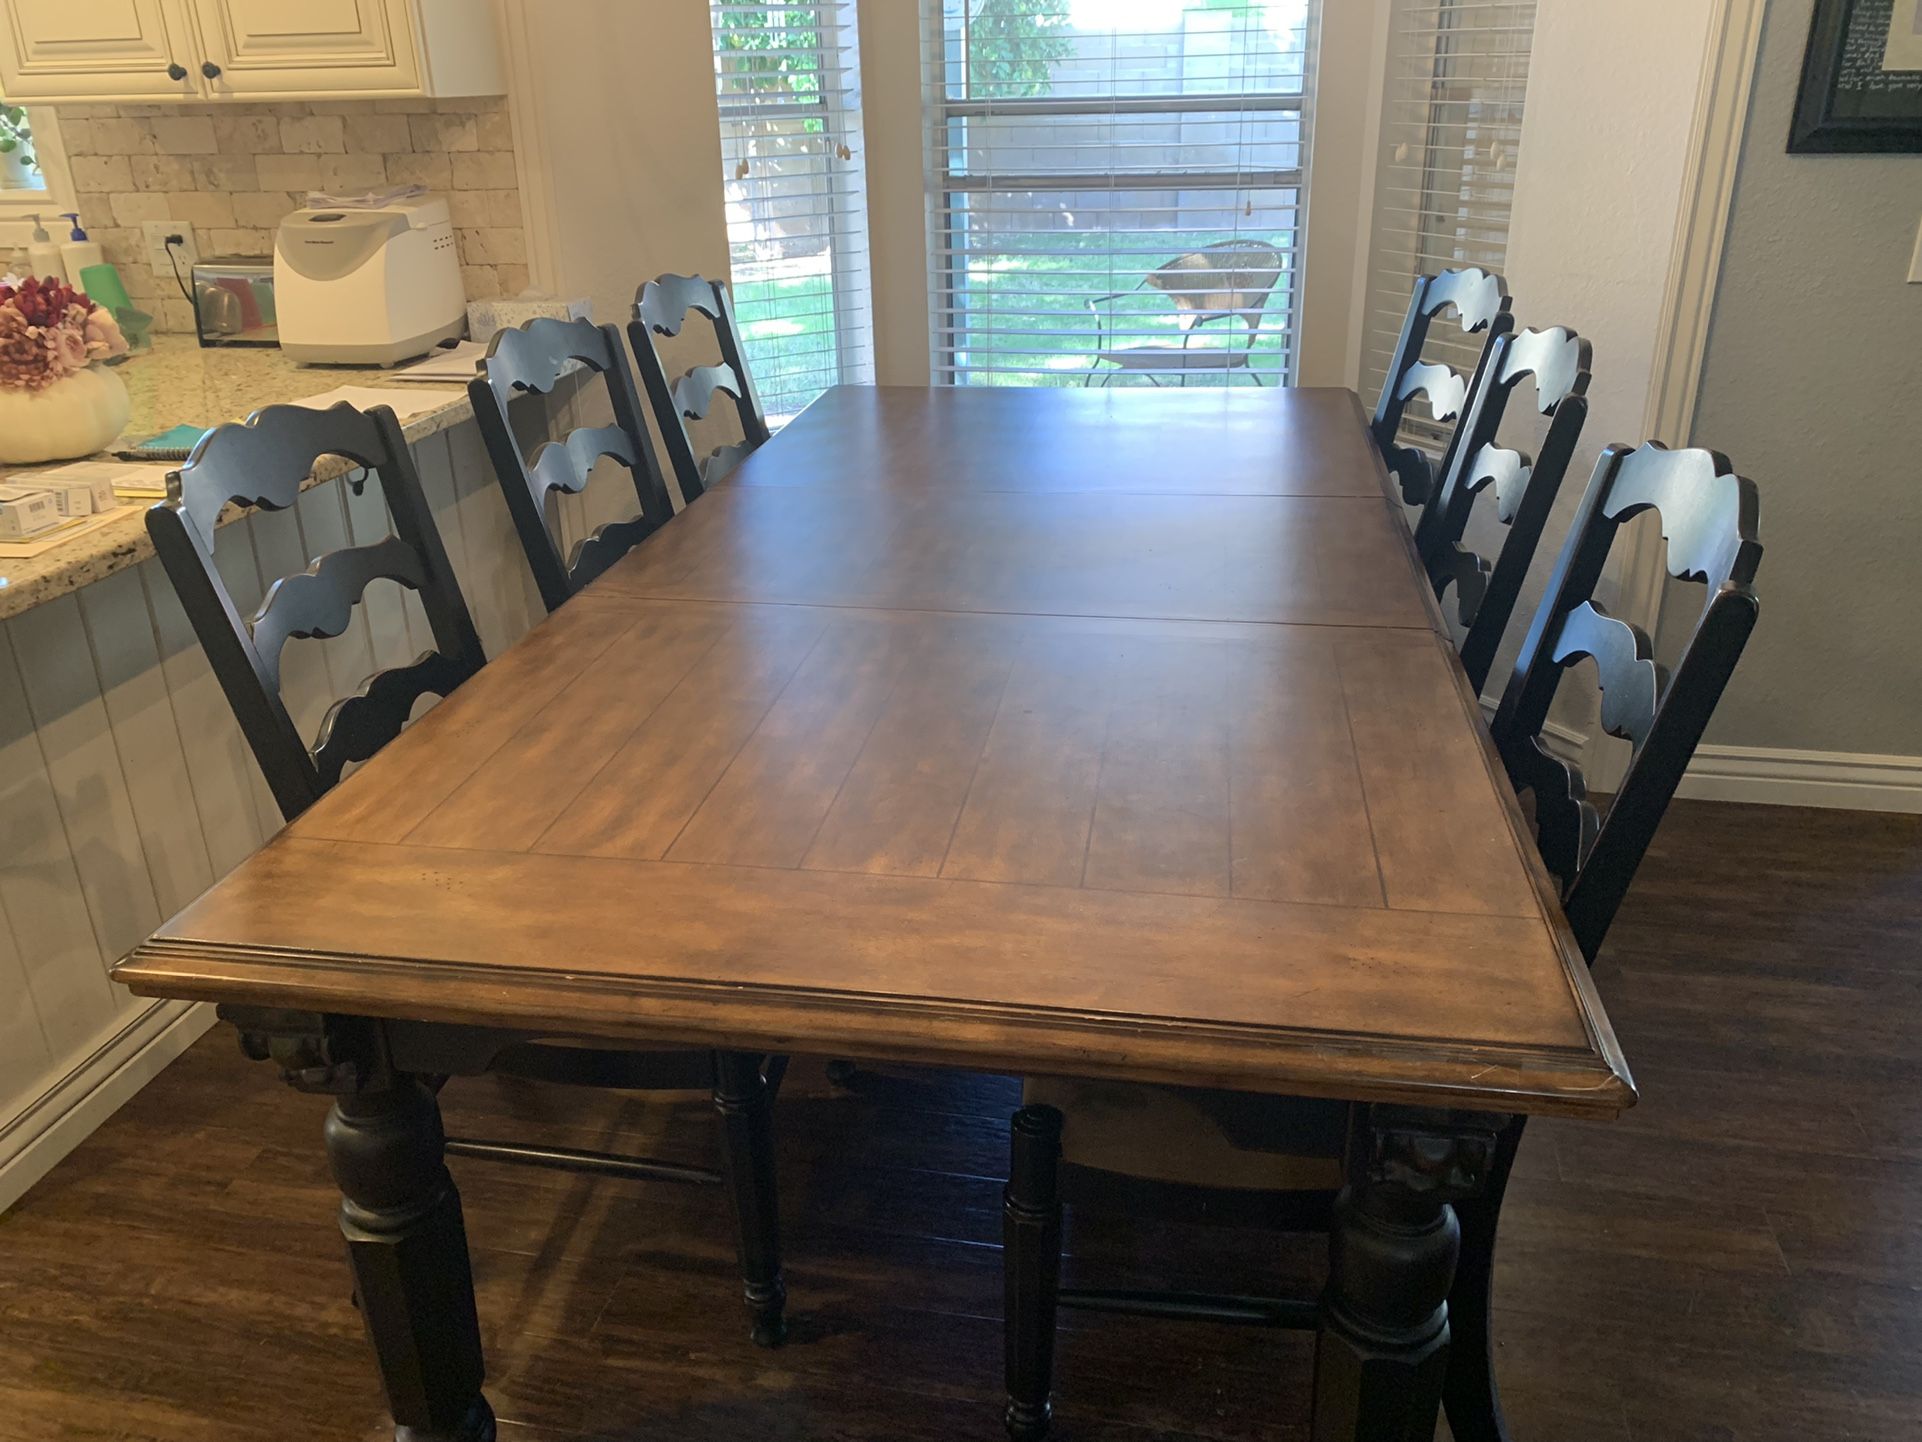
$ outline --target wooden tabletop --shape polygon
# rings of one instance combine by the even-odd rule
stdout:
[[[1353,394],[1342,391],[844,390],[832,391],[718,487],[461,689],[143,946],[116,973],[139,993],[602,1036],[692,1041],[1533,1112],[1611,1114],[1634,1100],[1627,1073],[1412,557]]]

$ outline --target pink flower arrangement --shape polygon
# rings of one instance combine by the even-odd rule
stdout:
[[[113,316],[79,291],[57,281],[30,278],[17,283],[0,283],[0,389],[42,390],[96,362],[127,354],[128,346]]]

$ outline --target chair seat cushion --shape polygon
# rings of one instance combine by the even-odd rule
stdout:
[[[1024,1104],[1053,1106],[1063,1114],[1063,1160],[1071,1165],[1153,1181],[1238,1190],[1283,1191],[1328,1191],[1341,1187],[1349,1106],[1342,1102],[1119,1082],[1032,1078],[1024,1084]]]
[[[1099,360],[1128,369],[1178,370],[1197,369],[1230,369],[1248,365],[1249,352],[1242,349],[1199,347],[1184,349],[1176,345],[1145,344],[1099,352]]]

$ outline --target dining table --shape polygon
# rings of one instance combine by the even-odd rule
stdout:
[[[296,1085],[334,1097],[327,1135],[359,1302],[401,1439],[476,1442],[493,1435],[460,1201],[447,1169],[431,1059],[468,1039],[512,1037],[691,1046],[733,1056],[795,1053],[1344,1100],[1352,1118],[1316,1344],[1312,1433],[1318,1442],[1396,1442],[1434,1434],[1456,1240],[1451,1208],[1481,1187],[1501,1126],[1518,1114],[1607,1119],[1635,1102],[1634,1084],[1462,669],[1356,394],[1340,388],[996,388],[836,386],[139,946],[114,972],[136,994],[220,1003]]]

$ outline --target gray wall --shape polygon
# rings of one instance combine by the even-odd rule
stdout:
[[[1922,285],[1904,284],[1922,210],[1922,156],[1790,155],[1784,152],[1814,0],[1770,0],[1706,359],[1693,442],[1725,450],[1760,489],[1764,560],[1758,577],[1761,623],[1705,740],[1726,745],[1908,755],[1922,753],[1922,421]],[[1669,636],[1694,614],[1679,593],[1665,616]]]

